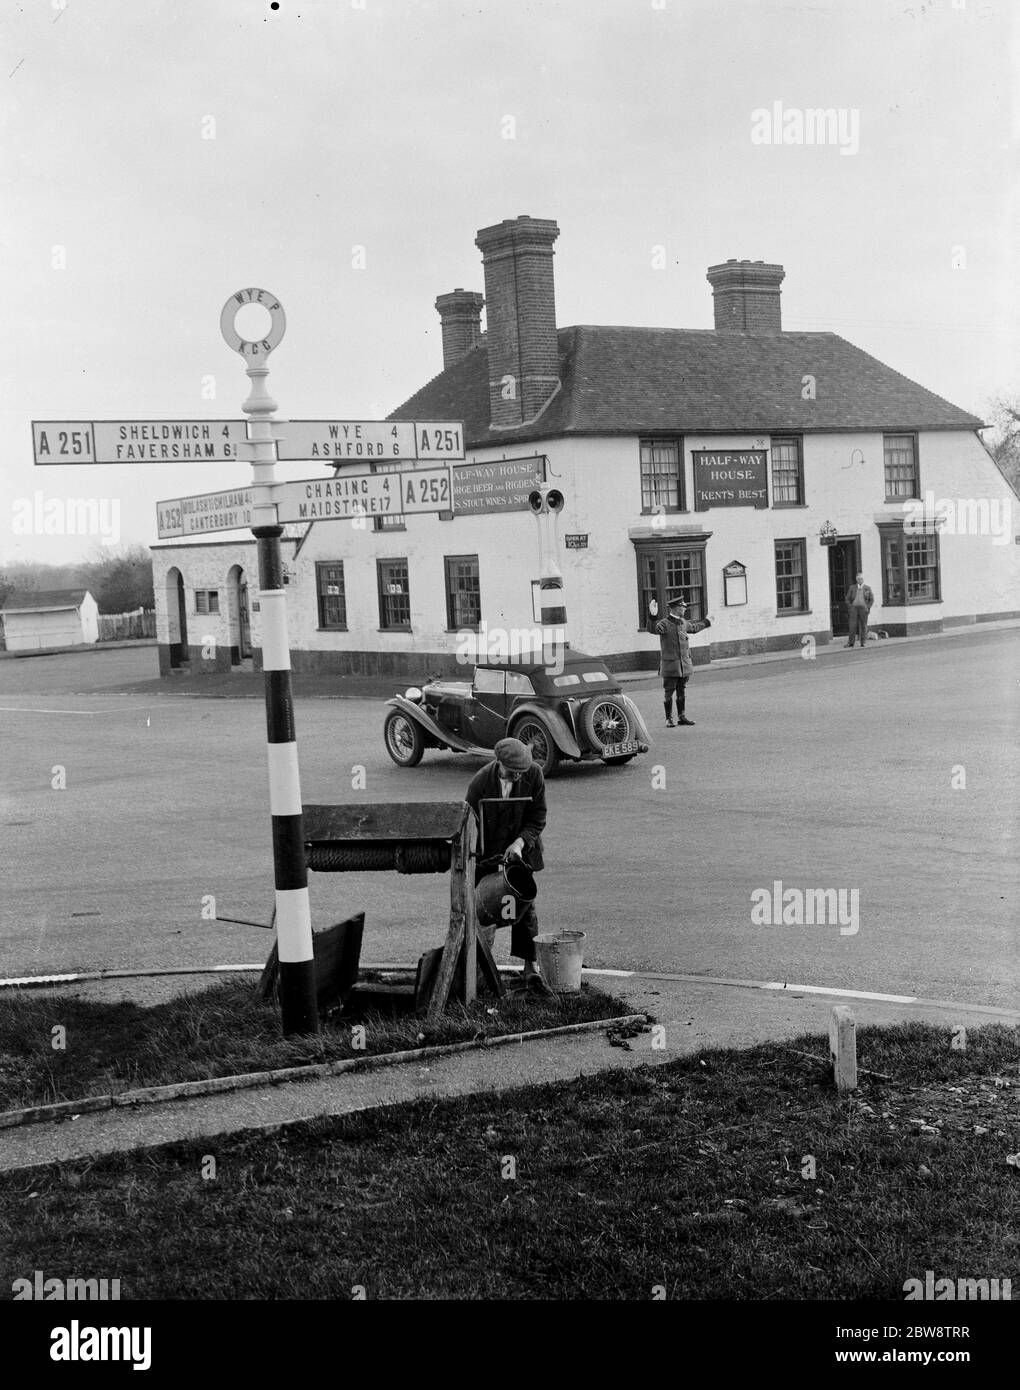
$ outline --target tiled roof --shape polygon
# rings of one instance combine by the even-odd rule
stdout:
[[[561,389],[536,423],[518,430],[489,430],[487,350],[484,341],[395,410],[389,419],[464,420],[468,448],[575,434],[633,434],[649,431],[693,433],[771,433],[783,431],[844,430],[978,429],[983,422],[898,373],[833,333],[750,333],[647,328],[577,326],[558,330]],[[815,400],[802,399],[804,376],[815,379]]]
[[[78,608],[89,591],[84,588],[43,591],[13,591],[8,594],[2,605],[4,612],[10,612]]]

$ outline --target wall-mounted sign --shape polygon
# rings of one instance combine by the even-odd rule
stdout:
[[[565,548],[570,549],[584,549],[588,548],[588,542],[589,538],[587,533],[581,534],[573,534],[569,533],[565,535]]]
[[[453,482],[454,510],[457,515],[465,515],[530,510],[528,498],[536,483],[544,480],[544,456],[529,457],[453,466]]]
[[[759,509],[768,507],[767,452],[763,450],[737,451],[721,451],[693,450],[695,510],[699,511],[722,506],[752,506]]]
[[[725,606],[739,606],[747,603],[747,592],[746,567],[741,562],[733,561],[723,568],[724,586],[724,600]]]

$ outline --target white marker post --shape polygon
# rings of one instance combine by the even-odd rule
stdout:
[[[280,541],[282,533],[273,499],[277,450],[274,415],[277,406],[266,390],[267,357],[285,335],[286,319],[280,302],[265,290],[247,288],[228,298],[221,315],[221,331],[227,344],[245,358],[252,391],[241,407],[249,419],[248,440],[239,445],[239,457],[253,464],[253,534],[257,539],[263,640],[262,647],[267,724],[270,803],[272,826],[281,1017],[284,1036],[319,1032],[310,909],[298,761],[293,710],[290,657]],[[242,340],[234,327],[237,311],[249,304],[259,304],[271,314],[269,335],[258,341]]]
[[[830,1057],[833,1067],[834,1079],[839,1095],[848,1094],[857,1088],[856,1027],[854,1012],[846,1006],[834,1006],[830,1020]]]

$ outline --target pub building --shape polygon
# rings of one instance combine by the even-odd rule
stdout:
[[[710,615],[714,626],[691,649],[696,662],[838,640],[848,631],[845,591],[860,570],[876,595],[870,626],[895,637],[1020,615],[1020,563],[1014,495],[980,440],[981,420],[918,385],[831,332],[783,332],[780,301],[784,270],[779,264],[731,260],[708,267],[715,327],[688,329],[556,325],[553,266],[556,222],[523,216],[478,231],[485,293],[457,288],[435,300],[442,331],[443,371],[388,416],[391,420],[464,421],[466,462],[454,465],[453,512],[317,521],[287,530],[284,545],[293,669],[420,680],[427,672],[457,673],[469,631],[483,653],[538,627],[539,532],[527,498],[539,478],[565,495],[558,525],[570,644],[625,671],[656,667],[659,642],[646,631],[648,603],[684,594],[693,620]],[[153,546],[161,671],[214,671],[260,662],[255,541],[203,539]]]

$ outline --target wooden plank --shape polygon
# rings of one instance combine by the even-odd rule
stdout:
[[[362,841],[450,841],[458,834],[470,810],[463,801],[453,802],[383,803],[368,805],[306,805],[302,807],[303,831],[306,842],[339,843]]]
[[[358,977],[365,913],[360,913],[321,932],[313,932],[312,939],[317,991],[317,1007],[321,1011],[341,1000],[352,989]],[[275,941],[258,985],[260,999],[267,1000],[275,994],[279,977],[278,947]]]
[[[443,948],[443,953],[427,1015],[429,1019],[437,1018],[445,1009],[456,971],[460,949],[463,939],[463,918],[459,917],[455,922],[452,918],[446,941]]]
[[[458,996],[467,1006],[475,1001],[477,990],[477,973],[476,958],[477,924],[475,909],[472,864],[476,843],[475,817],[471,814],[463,824],[453,850],[450,872],[451,886],[451,917],[455,912],[463,915],[464,933],[461,954],[462,967],[458,974]]]
[[[505,996],[506,990],[492,955],[484,939],[479,935],[476,940],[477,954],[477,973],[484,983],[496,996],[501,997]]]
[[[275,996],[279,974],[278,949],[275,940],[259,981],[257,989],[259,999],[266,1001]]]
[[[411,983],[404,983],[368,981],[363,981],[356,984],[350,992],[351,997],[356,996],[360,998],[369,997],[381,997],[398,996],[412,998],[415,993],[415,986]]]
[[[443,954],[443,946],[425,952],[419,959],[415,983],[415,1006],[417,1010],[424,1010],[428,1005],[432,996]]]
[[[342,1000],[353,988],[358,978],[365,914],[361,912],[320,932],[314,932],[312,937],[318,1007],[321,1011]]]

